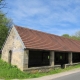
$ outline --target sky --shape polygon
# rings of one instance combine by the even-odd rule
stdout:
[[[7,17],[8,17],[12,19],[14,24],[25,27],[41,31],[53,34],[60,35],[60,36],[64,34],[66,34],[73,35],[75,32],[80,30],[80,0],[6,0],[7,6],[6,4],[7,8],[2,11],[7,12],[9,13],[7,13]]]

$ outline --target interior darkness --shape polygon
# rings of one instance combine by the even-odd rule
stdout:
[[[72,61],[73,59],[73,63],[80,62],[80,53],[74,53],[72,54],[73,58]]]
[[[28,61],[29,65],[28,67],[34,67],[45,66],[49,66],[50,64],[50,52],[48,51],[40,51],[34,50],[30,50],[29,53],[29,63]]]
[[[55,65],[60,65],[69,63],[68,62],[68,53],[64,52],[55,52]],[[61,58],[60,59],[60,57],[61,57]]]
[[[10,50],[9,53],[9,62],[11,65],[12,54],[12,50]]]

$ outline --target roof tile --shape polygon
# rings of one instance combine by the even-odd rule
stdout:
[[[79,52],[80,52],[80,41],[75,40],[62,37],[55,35],[42,32],[35,30],[30,29],[21,27],[19,26],[15,26],[15,27],[19,34],[26,48],[31,49],[35,49],[48,50],[63,51]]]

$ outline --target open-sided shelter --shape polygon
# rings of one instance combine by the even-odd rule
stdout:
[[[7,38],[3,46],[2,51],[2,59],[7,62],[13,65],[17,65],[17,67],[23,71],[28,70],[34,67],[35,68],[40,67],[38,68],[44,67],[44,69],[47,68],[53,68],[57,66],[58,65],[68,64],[72,65],[74,63],[80,62],[80,41],[70,39],[66,38],[51,34],[46,33],[39,31],[26,28],[14,25],[11,29]]]

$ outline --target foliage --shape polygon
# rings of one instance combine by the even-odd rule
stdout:
[[[69,34],[64,34],[61,36],[68,38],[70,37]]]
[[[8,31],[10,27],[12,24],[12,20],[6,17],[6,14],[1,11],[3,10],[1,9],[6,8],[6,1],[4,0],[0,0],[0,51],[1,49],[3,44],[8,34]]]
[[[4,15],[2,14],[4,13],[0,12],[0,16],[1,14],[0,19],[0,49],[1,49],[4,42],[8,34],[9,27],[11,26],[11,20],[9,19]]]
[[[11,26],[11,19],[8,19],[0,10],[0,49],[1,49],[4,42],[8,34],[9,27]]]
[[[76,68],[79,68],[80,66],[80,64],[75,66],[71,66],[65,69],[59,69],[51,70],[50,72],[46,72],[40,73],[38,72],[34,74],[35,73],[29,73],[20,71],[16,66],[12,66],[9,64],[5,62],[0,59],[0,79],[20,79],[33,78],[44,76],[52,74],[54,74],[66,71]]]
[[[80,38],[80,31],[77,31],[75,34],[76,37]]]
[[[75,40],[80,40],[80,37],[78,37],[74,35],[70,37]]]
[[[1,49],[4,42],[7,36],[8,32],[8,28],[5,26],[0,26],[0,49]]]
[[[69,34],[64,34],[61,36],[68,38],[70,38],[76,40],[80,40],[80,31],[77,31],[74,35],[70,36]]]

